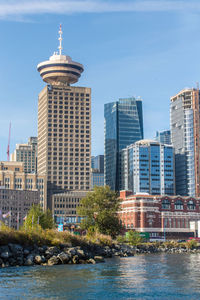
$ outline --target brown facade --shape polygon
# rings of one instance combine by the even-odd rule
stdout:
[[[46,177],[43,175],[25,173],[23,169],[23,163],[21,162],[0,162],[0,186],[6,189],[19,190],[29,190],[27,191],[35,190],[39,190],[40,196],[40,203],[44,210],[46,209],[46,187],[47,189],[46,181]]]
[[[38,173],[47,176],[47,190],[48,188],[47,203],[48,207],[52,209],[52,195],[70,190],[81,190],[85,191],[90,189],[90,170],[91,164],[90,160],[91,150],[91,92],[90,88],[78,87],[71,86],[59,83],[57,85],[47,86],[43,89],[39,96],[38,105]]]
[[[131,229],[142,232],[149,232],[153,234],[157,233],[162,235],[164,233],[171,235],[175,235],[180,233],[189,235],[191,232],[190,225],[190,221],[200,220],[200,198],[187,197],[175,196],[167,196],[139,195],[131,195],[131,193],[127,191],[120,191],[121,205],[121,211],[119,212],[119,216],[123,224],[127,229]]]

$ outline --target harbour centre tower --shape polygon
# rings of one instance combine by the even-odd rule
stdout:
[[[72,61],[71,57],[62,54],[62,30],[60,25],[59,36],[59,53],[55,52],[48,60],[38,64],[37,69],[46,85],[39,95],[38,104],[38,173],[46,175],[47,179],[47,207],[52,208],[52,197],[54,194],[63,193],[71,191],[87,191],[90,187],[90,174],[91,136],[91,89],[86,87],[70,86],[77,82],[84,69],[80,63]]]

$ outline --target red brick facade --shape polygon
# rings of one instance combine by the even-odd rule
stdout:
[[[142,232],[150,232],[152,236],[156,235],[161,235],[164,233],[168,235],[192,235],[192,232],[190,228],[190,221],[200,220],[200,198],[187,197],[177,196],[159,196],[140,194],[135,195],[131,195],[131,191],[120,191],[121,205],[121,211],[119,212],[119,216],[123,224],[127,229],[131,229]]]

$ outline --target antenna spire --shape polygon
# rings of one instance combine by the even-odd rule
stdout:
[[[59,43],[59,48],[58,46],[59,51],[59,55],[62,55],[62,48],[63,50],[62,46],[62,42],[63,38],[62,40],[62,35],[63,31],[62,33],[62,27],[60,23],[59,35],[59,39],[58,37]]]

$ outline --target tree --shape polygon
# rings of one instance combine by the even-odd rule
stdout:
[[[127,236],[126,238],[127,242],[131,245],[137,245],[137,244],[142,242],[143,240],[143,239],[140,235],[140,233],[132,230],[131,230],[127,232]]]
[[[77,211],[79,216],[84,217],[81,223],[81,227],[84,229],[87,229],[93,226],[98,231],[104,234],[108,234],[114,237],[118,234],[122,228],[121,223],[117,215],[120,208],[120,200],[116,192],[110,190],[109,186],[101,187],[95,186],[93,191],[88,193],[85,197],[81,199],[79,207]]]
[[[48,208],[48,210],[44,212],[41,207],[40,205],[33,205],[29,211],[25,221],[24,224],[25,228],[27,229],[31,228],[35,228],[39,225],[44,229],[52,229],[54,226],[54,222],[51,211]]]

